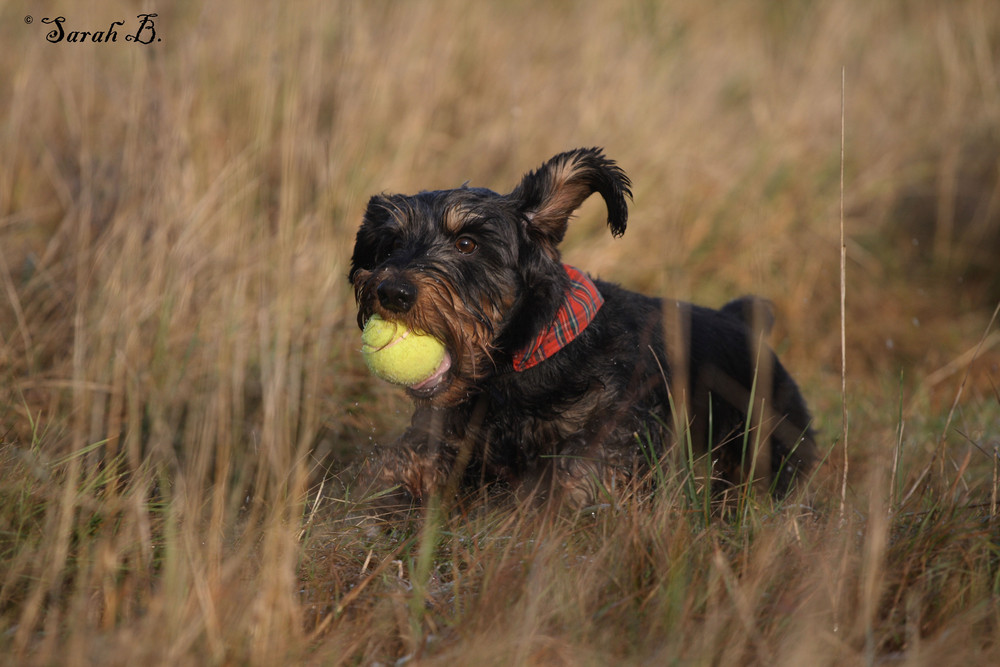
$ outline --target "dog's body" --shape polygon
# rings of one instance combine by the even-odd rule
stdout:
[[[426,501],[433,493],[498,485],[518,493],[554,494],[577,508],[592,504],[614,487],[638,479],[675,441],[690,442],[696,451],[711,451],[713,476],[734,485],[747,479],[750,469],[778,495],[784,495],[816,458],[809,414],[794,382],[761,339],[773,318],[765,301],[741,298],[718,310],[647,297],[590,277],[561,263],[558,250],[571,214],[592,192],[600,192],[608,207],[608,222],[614,235],[624,233],[630,184],[624,173],[597,149],[580,149],[553,157],[506,196],[476,188],[372,197],[357,237],[350,274],[359,304],[359,326],[375,313],[439,337],[449,353],[433,379],[408,389],[418,405],[411,426],[394,446],[378,450],[367,464],[371,481],[388,492],[380,496],[382,506],[398,507]]]

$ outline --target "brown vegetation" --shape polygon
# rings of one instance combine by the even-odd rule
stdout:
[[[1000,662],[1000,536],[995,493],[1000,424],[1000,334],[991,316],[1000,297],[1000,4],[988,0],[888,2],[398,2],[332,2],[181,5],[159,8],[153,45],[126,42],[136,3],[46,3],[28,24],[21,3],[0,5],[0,650],[20,664],[171,664],[390,663],[408,657],[434,664],[994,664]],[[656,499],[628,499],[577,518],[481,508],[467,515],[429,515],[420,528],[372,537],[352,525],[352,464],[372,440],[390,437],[409,414],[405,398],[364,371],[345,265],[364,203],[372,193],[474,185],[501,188],[558,151],[600,144],[632,177],[636,202],[623,239],[608,236],[596,200],[584,206],[564,245],[568,261],[633,288],[714,305],[749,291],[775,300],[779,318],[773,342],[810,401],[824,447],[832,452],[807,505],[776,506],[749,493],[738,517],[711,518],[680,469],[668,469]],[[851,472],[845,516],[838,511],[840,449],[839,186],[842,70],[846,75],[847,375]],[[124,19],[116,43],[48,43],[42,17],[60,15],[69,30],[95,30]]]

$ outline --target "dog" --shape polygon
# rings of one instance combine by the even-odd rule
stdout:
[[[362,466],[378,512],[424,506],[434,495],[455,497],[488,489],[508,491],[518,498],[551,498],[575,508],[586,508],[648,475],[675,445],[684,447],[680,462],[706,454],[713,491],[752,482],[783,498],[815,464],[816,446],[809,412],[797,385],[762,339],[774,321],[769,302],[755,297],[741,297],[718,310],[641,295],[562,263],[559,247],[573,212],[595,191],[606,203],[610,231],[616,238],[625,232],[632,184],[622,169],[597,147],[560,153],[526,175],[508,195],[469,185],[411,195],[381,194],[371,197],[357,234],[348,276],[356,295],[359,328],[374,314],[437,337],[446,347],[445,359],[431,378],[406,389],[416,405],[410,425],[394,445],[376,448]]]

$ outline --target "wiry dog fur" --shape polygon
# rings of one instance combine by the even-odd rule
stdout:
[[[598,192],[607,204],[609,229],[617,237],[625,232],[631,181],[600,149],[577,149],[553,157],[504,196],[483,188],[462,187],[407,196],[382,194],[371,198],[357,235],[349,277],[357,295],[359,327],[374,313],[438,337],[447,348],[452,364],[439,380],[408,390],[417,405],[410,426],[394,445],[377,449],[366,463],[368,481],[376,486],[382,507],[397,508],[423,503],[435,493],[496,487],[557,497],[579,508],[601,499],[605,490],[636,479],[675,441],[691,442],[698,451],[711,453],[712,475],[720,485],[744,483],[753,460],[757,479],[780,496],[814,463],[815,449],[809,415],[798,388],[773,353],[759,341],[774,320],[768,303],[748,296],[716,310],[637,294],[612,283],[594,280],[605,304],[578,337],[539,365],[515,372],[514,356],[549,325],[563,301],[569,281],[558,251],[571,215],[591,193]],[[762,445],[746,453],[745,443]]]

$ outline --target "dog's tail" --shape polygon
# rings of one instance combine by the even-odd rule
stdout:
[[[741,322],[752,330],[761,331],[766,335],[770,335],[775,322],[774,305],[770,300],[753,295],[745,295],[729,302],[720,308],[720,312]]]

